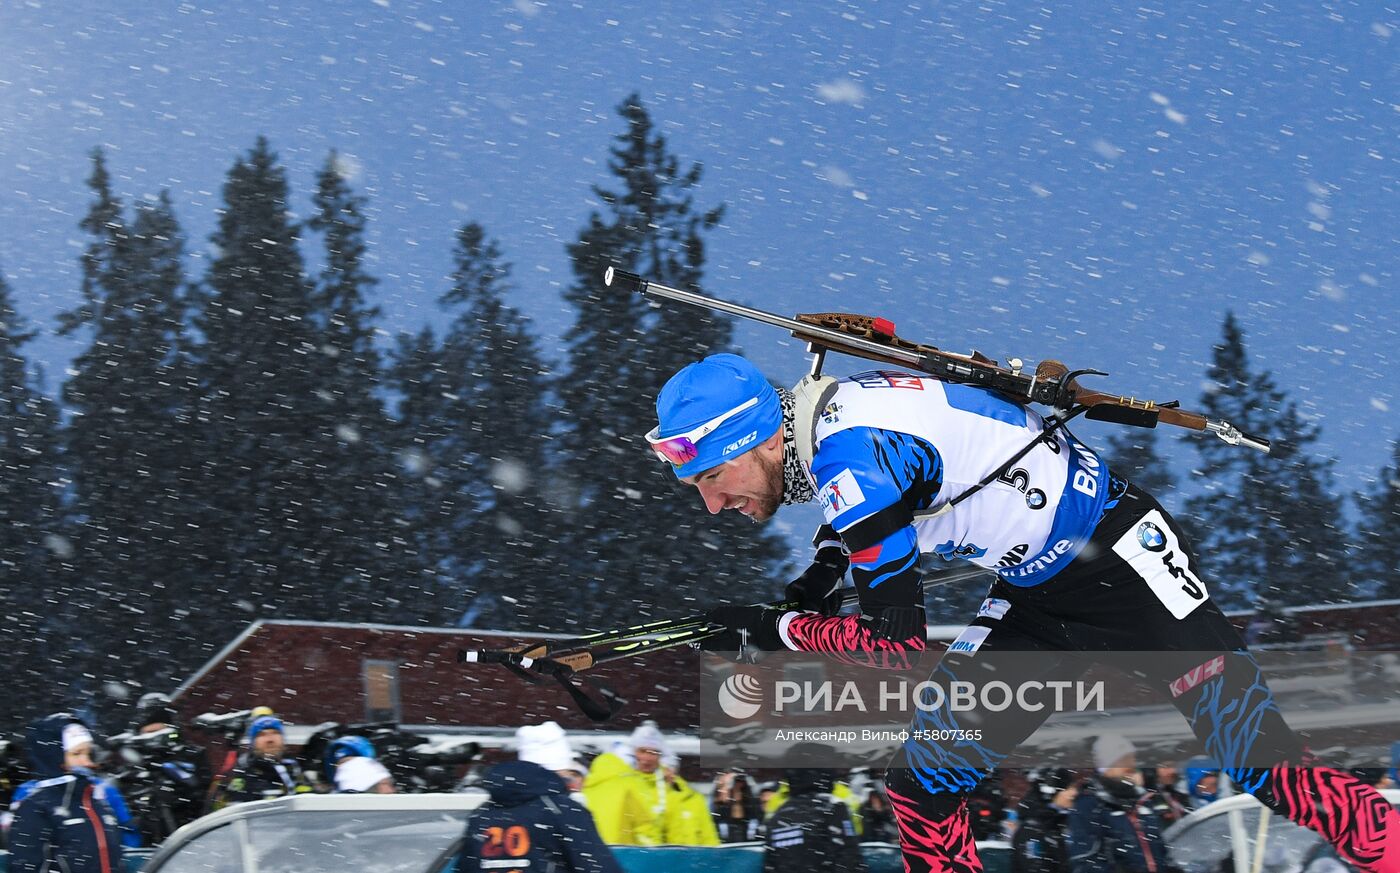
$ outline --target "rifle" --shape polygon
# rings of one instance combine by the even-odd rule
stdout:
[[[819,376],[828,351],[912,369],[950,383],[965,384],[990,389],[1019,404],[1039,403],[1060,410],[1076,409],[1089,419],[1153,429],[1159,422],[1192,430],[1212,433],[1230,445],[1244,445],[1267,453],[1271,448],[1268,439],[1244,432],[1228,422],[1182,409],[1177,401],[1161,402],[1087,390],[1077,382],[1081,376],[1108,374],[1092,369],[1071,370],[1058,360],[1044,360],[1029,374],[1020,359],[1012,358],[1005,367],[975,351],[968,356],[897,337],[893,323],[883,318],[835,312],[798,314],[790,318],[656,283],[610,265],[605,273],[604,284],[650,297],[677,301],[781,327],[806,344],[813,357],[811,377]]]

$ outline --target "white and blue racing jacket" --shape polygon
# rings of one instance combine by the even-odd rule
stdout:
[[[814,613],[786,612],[777,628],[788,648],[826,653],[840,660],[889,669],[909,669],[924,646],[923,596],[917,563],[921,552],[962,559],[994,571],[1007,583],[1025,588],[1042,584],[1068,565],[1088,540],[1108,504],[1109,474],[1099,456],[1058,431],[1048,432],[1039,414],[987,390],[894,371],[871,371],[836,382],[806,383],[798,387],[801,415],[797,425],[798,452],[828,522],[850,554],[851,572],[862,606],[861,616],[824,616]],[[1029,445],[1029,450],[984,487],[979,485]]]
[[[1058,431],[1045,437],[998,478],[949,511],[938,512],[1044,433],[1044,421],[1034,410],[1009,401],[988,390],[893,371],[873,371],[845,378],[817,419],[811,475],[827,520],[839,534],[852,530],[881,510],[900,504],[912,513],[919,551],[965,560],[994,571],[1009,584],[1026,587],[1042,584],[1070,562],[1092,532],[1104,508],[1108,487],[1107,467],[1093,452]]]

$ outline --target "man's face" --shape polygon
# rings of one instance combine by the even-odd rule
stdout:
[[[780,430],[762,444],[745,454],[694,476],[681,479],[682,484],[692,485],[698,489],[707,509],[713,514],[726,510],[736,510],[758,522],[766,521],[774,515],[781,503],[783,492],[782,439]]]
[[[1114,762],[1114,765],[1103,770],[1103,774],[1106,778],[1120,780],[1142,786],[1143,781],[1142,772],[1138,769],[1134,755],[1127,755]]]
[[[584,779],[584,775],[578,771],[570,769],[554,771],[564,782],[568,790],[572,792],[581,790]]]
[[[1074,804],[1078,796],[1080,790],[1077,784],[1073,784],[1057,792],[1052,799],[1052,803],[1055,807],[1066,810],[1070,809]]]
[[[1141,786],[1143,782],[1142,774],[1136,767],[1112,767],[1106,769],[1103,774],[1106,778],[1118,780],[1136,785]]]
[[[636,768],[639,772],[648,774],[653,773],[659,768],[661,755],[658,750],[643,747],[639,747],[634,750],[635,758],[637,762]]]
[[[253,742],[253,750],[260,755],[271,758],[280,758],[285,750],[285,741],[282,732],[268,729],[259,732]]]

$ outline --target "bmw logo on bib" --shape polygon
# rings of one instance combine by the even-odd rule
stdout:
[[[1138,527],[1137,536],[1140,543],[1148,551],[1157,552],[1163,550],[1166,545],[1166,537],[1160,528],[1152,522],[1144,522]]]

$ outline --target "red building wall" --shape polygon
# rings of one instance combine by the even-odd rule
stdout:
[[[487,727],[511,727],[553,719],[568,729],[594,727],[553,680],[533,686],[497,665],[457,663],[458,649],[502,648],[516,641],[539,638],[496,633],[327,623],[270,621],[256,624],[178,690],[174,700],[186,722],[200,713],[232,711],[266,704],[289,722],[310,726],[324,721],[359,722],[368,718],[363,663],[369,660],[397,663],[402,724]],[[629,701],[621,713],[606,725],[609,730],[629,730],[645,719],[654,719],[663,730],[693,729],[698,719],[699,658],[696,652],[685,648],[666,650],[587,671]]]

